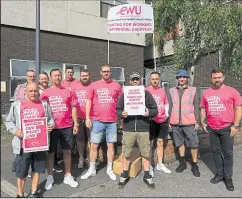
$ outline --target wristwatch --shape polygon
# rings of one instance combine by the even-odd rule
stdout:
[[[235,129],[239,129],[241,127],[238,125],[233,125]]]
[[[74,124],[75,126],[79,126],[79,124]]]

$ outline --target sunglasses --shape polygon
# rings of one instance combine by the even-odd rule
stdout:
[[[137,77],[135,77],[130,80],[132,81],[139,81],[141,79]]]

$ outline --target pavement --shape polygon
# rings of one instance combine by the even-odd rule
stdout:
[[[43,197],[124,197],[242,197],[242,145],[234,147],[234,172],[233,179],[236,191],[232,192],[227,191],[223,182],[213,186],[209,181],[214,175],[214,164],[212,158],[212,154],[210,153],[205,154],[200,157],[198,162],[201,174],[201,177],[197,178],[193,176],[189,164],[187,169],[182,173],[176,173],[175,169],[178,165],[177,161],[166,166],[171,169],[172,173],[170,174],[165,174],[160,171],[155,171],[154,181],[156,185],[156,190],[150,190],[144,183],[142,179],[143,177],[143,171],[136,178],[132,178],[127,185],[122,190],[117,187],[118,180],[112,182],[106,174],[106,168],[102,166],[99,170],[96,176],[86,180],[81,180],[80,176],[84,173],[86,169],[81,170],[73,168],[72,173],[80,185],[76,188],[72,188],[62,183],[64,175],[63,173],[54,173],[55,184],[52,190],[48,191],[44,190],[45,181],[46,175],[41,175],[40,184],[41,193]],[[12,153],[11,141],[12,136],[5,133],[1,133],[1,197],[16,197],[16,180],[15,175],[11,170],[12,164],[14,157]],[[26,182],[25,191],[27,195],[30,191],[30,178],[28,178]]]

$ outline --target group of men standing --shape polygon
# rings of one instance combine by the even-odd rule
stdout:
[[[46,165],[46,152],[23,153],[22,144],[23,134],[21,124],[26,109],[39,109],[38,117],[48,117],[49,145],[47,168],[48,174],[45,186],[46,191],[52,189],[54,182],[53,173],[54,156],[59,140],[64,156],[65,172],[64,183],[72,187],[77,187],[78,183],[71,174],[71,150],[76,136],[77,142],[77,147],[79,154],[78,168],[83,168],[85,160],[84,151],[89,151],[89,167],[86,173],[80,177],[84,180],[96,174],[96,163],[99,145],[105,140],[107,144],[107,157],[108,161],[106,172],[112,181],[116,180],[116,176],[113,171],[114,145],[117,141],[117,123],[118,119],[123,121],[122,153],[123,157],[123,171],[119,180],[118,187],[124,187],[129,179],[128,171],[130,162],[130,158],[135,141],[137,141],[141,153],[144,172],[143,180],[149,188],[154,189],[153,174],[154,167],[168,174],[172,172],[163,164],[164,148],[164,143],[167,138],[169,126],[172,130],[175,146],[179,148],[179,165],[175,172],[181,172],[187,168],[185,160],[185,147],[191,148],[192,162],[191,170],[194,176],[201,177],[197,163],[198,149],[199,143],[197,133],[200,123],[205,132],[209,132],[214,159],[217,172],[215,176],[210,182],[214,184],[224,180],[228,190],[234,190],[232,179],[233,155],[233,137],[240,129],[242,99],[237,90],[224,84],[224,72],[219,70],[212,70],[212,82],[213,86],[204,92],[200,105],[201,109],[200,114],[201,121],[199,121],[199,97],[195,87],[188,86],[189,74],[184,70],[179,70],[177,74],[177,86],[173,88],[167,93],[160,86],[160,73],[152,72],[150,76],[150,85],[145,90],[145,113],[141,115],[127,115],[124,104],[124,96],[121,85],[111,79],[111,66],[103,65],[100,70],[101,80],[91,83],[90,72],[86,70],[80,71],[80,81],[73,78],[73,68],[66,68],[66,79],[62,81],[62,72],[58,69],[52,69],[50,73],[51,87],[48,87],[48,74],[44,72],[39,75],[39,84],[34,83],[35,71],[27,71],[27,83],[18,86],[14,95],[16,101],[12,105],[6,121],[7,129],[14,135],[13,146],[16,157],[14,164],[17,179],[18,191],[18,197],[23,197],[24,189],[24,184],[30,165],[32,170],[32,190],[29,197],[39,197],[37,190],[39,174],[44,172]],[[139,72],[133,72],[130,76],[130,86],[138,86],[142,84],[142,78]],[[155,143],[157,147],[157,165],[150,165],[153,161],[151,146]],[[204,122],[206,117],[208,126]]]

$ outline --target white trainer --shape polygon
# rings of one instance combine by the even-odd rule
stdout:
[[[49,175],[48,174],[47,179],[45,186],[46,191],[47,190],[51,190],[53,187],[54,180],[52,175]]]
[[[74,180],[73,176],[70,175],[72,174],[69,175],[64,177],[64,181],[63,182],[64,184],[68,184],[70,186],[74,188],[78,186],[78,182]]]
[[[150,166],[149,171],[149,173],[152,177],[153,179],[154,175],[154,170],[152,166]]]
[[[114,175],[113,170],[108,170],[108,168],[106,172],[107,174],[110,178],[111,180],[115,181],[117,179],[115,173]]]
[[[164,172],[165,173],[170,174],[171,173],[171,169],[170,171],[164,164],[157,164],[157,165],[156,169],[160,171],[160,170]]]
[[[90,167],[89,167],[88,171],[83,175],[81,177],[82,180],[87,179],[92,176],[95,176],[96,174],[96,169],[94,169]]]

